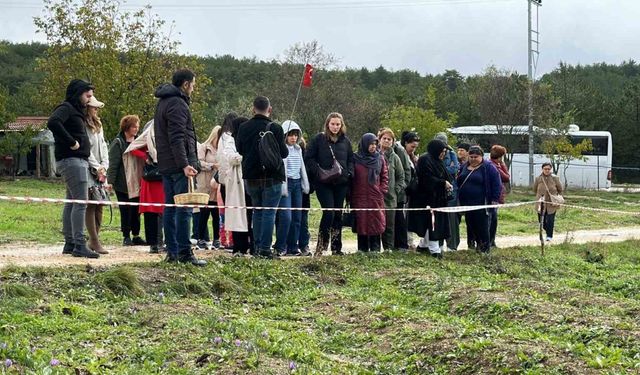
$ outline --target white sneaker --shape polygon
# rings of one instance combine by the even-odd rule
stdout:
[[[548,242],[552,241],[552,237],[546,237],[546,241]]]

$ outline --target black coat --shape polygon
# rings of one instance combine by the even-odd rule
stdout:
[[[66,100],[56,108],[49,118],[47,125],[53,134],[55,149],[54,153],[56,161],[71,157],[75,157],[85,159],[89,158],[91,145],[86,130],[86,124],[85,115],[70,103]],[[71,150],[77,140],[79,147],[77,150]]]
[[[447,194],[445,182],[453,183],[453,179],[444,168],[434,168],[435,163],[443,163],[439,160],[434,160],[429,154],[425,153],[418,160],[416,171],[418,182],[418,186],[415,194],[412,194],[409,200],[409,208],[423,208],[428,206],[435,208],[447,206]],[[435,212],[435,229],[433,229],[431,215],[430,211],[408,211],[408,230],[422,237],[429,231],[429,240],[439,240],[449,238],[449,230],[448,219],[446,213]]]
[[[190,99],[177,87],[171,84],[163,84],[156,91],[154,95],[160,99],[157,105],[154,118],[154,125],[156,145],[158,152],[158,169],[161,174],[166,175],[182,172],[185,167],[189,165],[197,169],[198,164],[196,136],[189,107]]]
[[[319,168],[330,169],[333,163],[333,157],[329,145],[331,145],[336,159],[343,168],[341,177],[331,183],[335,185],[347,184],[354,173],[354,162],[352,146],[349,138],[341,134],[335,143],[329,140],[327,136],[323,133],[318,133],[311,141],[304,158],[310,181],[314,184],[318,184],[318,176]]]
[[[276,139],[279,145],[280,150],[280,154],[283,159],[288,156],[288,149],[285,143],[283,129],[279,124],[273,123],[268,117],[257,114],[250,120],[241,124],[235,138],[236,150],[243,157],[242,164],[243,179],[251,180],[258,179],[273,179],[281,182],[285,182],[285,173],[284,162],[278,172],[265,172],[262,166],[258,150],[258,144],[260,140],[260,133],[266,130],[267,124],[272,123],[270,128]]]

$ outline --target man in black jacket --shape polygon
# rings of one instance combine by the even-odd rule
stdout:
[[[188,192],[188,178],[193,178],[197,173],[197,148],[196,137],[189,106],[190,98],[195,86],[195,74],[189,70],[183,69],[175,72],[172,78],[172,84],[163,84],[156,90],[155,95],[159,99],[154,117],[155,139],[158,152],[158,168],[163,177],[163,185],[166,203],[174,204],[174,195]],[[199,266],[206,266],[206,261],[197,259],[193,254],[189,237],[189,232],[192,209],[188,208],[164,207],[163,223],[167,254],[166,261],[171,262],[189,263]]]
[[[262,164],[258,148],[262,133],[266,131],[268,125],[271,124],[270,129],[278,143],[281,158],[285,159],[288,155],[288,150],[285,144],[282,126],[271,121],[270,116],[272,109],[268,98],[263,96],[257,96],[253,103],[253,109],[254,117],[240,126],[235,142],[237,151],[243,157],[242,164],[243,179],[246,181],[248,192],[254,207],[266,207],[273,208],[278,207],[282,191],[282,184],[285,180],[285,168],[283,163],[277,171],[265,171]],[[255,250],[259,256],[267,258],[274,258],[271,249],[272,239],[275,223],[275,209],[258,209],[253,211],[253,216],[252,220]]]
[[[66,199],[88,200],[89,172],[88,160],[91,145],[86,130],[85,112],[87,104],[92,97],[94,87],[88,82],[78,79],[74,79],[69,84],[66,90],[66,100],[56,108],[49,118],[47,125],[54,137],[55,147],[56,170],[62,175],[66,186]],[[62,230],[65,241],[62,253],[79,257],[96,258],[100,255],[87,247],[84,233],[85,227],[85,216],[87,205],[82,203],[65,203],[62,218],[63,226]]]

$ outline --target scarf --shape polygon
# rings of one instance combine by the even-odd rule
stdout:
[[[377,137],[371,133],[367,133],[362,136],[358,148],[358,152],[354,156],[355,162],[364,166],[368,169],[368,180],[369,184],[374,185],[378,182],[382,167],[381,153],[378,150],[373,153],[368,152],[369,145],[378,140]]]
[[[428,157],[426,158],[427,164],[427,168],[431,174],[439,178],[444,179],[450,182],[453,180],[451,176],[446,169],[443,162],[439,157],[442,151],[447,148],[446,144],[439,140],[433,140],[428,143],[427,150]]]

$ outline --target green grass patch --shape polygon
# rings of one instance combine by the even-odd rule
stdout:
[[[184,374],[235,373],[276,374],[292,373],[289,366],[295,364],[295,373],[360,374],[438,374],[517,373],[534,374],[635,373],[640,366],[640,330],[637,319],[640,308],[640,263],[637,251],[640,240],[611,244],[562,245],[551,247],[543,258],[536,247],[501,249],[487,257],[471,252],[446,253],[443,262],[417,254],[358,255],[278,261],[216,257],[205,268],[155,263],[116,267],[22,268],[14,266],[0,270],[0,360],[11,359],[17,373],[140,373]],[[61,365],[51,369],[50,359],[58,359]]]

